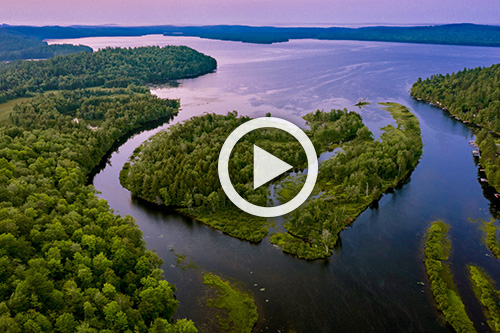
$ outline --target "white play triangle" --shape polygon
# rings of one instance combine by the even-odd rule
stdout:
[[[292,166],[255,145],[254,146],[254,189],[256,189],[278,176],[291,169]]]

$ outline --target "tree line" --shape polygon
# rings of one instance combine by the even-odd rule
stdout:
[[[137,48],[106,48],[97,52],[89,53],[85,52],[52,58],[44,61],[26,61],[10,63],[0,68],[0,103],[19,97],[30,96],[47,90],[70,90],[101,86],[112,88],[126,87],[132,84],[141,85],[148,83],[162,83],[172,80],[205,74],[214,70],[217,65],[216,60],[185,46],[172,46],[160,47],[153,46]]]
[[[0,61],[12,61],[22,59],[44,59],[51,58],[55,56],[64,55],[80,52],[92,52],[92,48],[83,45],[61,44],[47,45],[49,44],[35,37],[24,35],[17,33],[10,33],[0,28]]]
[[[476,143],[478,144],[480,151],[480,162],[485,171],[489,184],[494,187],[498,191],[500,191],[500,159],[497,155],[497,145],[491,133],[484,128],[477,133],[476,138]]]
[[[500,133],[500,63],[489,67],[480,67],[472,69],[465,69],[456,73],[443,75],[437,74],[423,80],[420,78],[412,85],[411,92],[412,96],[434,104],[448,111],[462,120],[472,123],[493,131]]]
[[[0,330],[4,332],[132,332],[196,332],[194,324],[187,320],[172,321],[178,303],[174,296],[175,287],[164,280],[160,260],[156,254],[146,249],[142,234],[133,218],[116,216],[106,202],[96,197],[95,189],[87,184],[87,176],[117,140],[133,130],[150,121],[171,118],[178,112],[179,102],[175,100],[163,100],[150,94],[145,87],[132,86],[116,89],[104,88],[80,89],[39,94],[15,107],[11,115],[11,124],[0,128]],[[65,80],[63,74],[75,69],[76,77],[91,77],[93,68],[96,76],[105,75],[108,80],[121,79],[120,67],[125,68],[132,79],[135,72],[142,80],[168,73],[186,77],[199,74],[197,65],[168,69],[177,64],[186,53],[195,54],[185,48],[170,47],[165,53],[158,48],[132,49],[110,49],[93,53],[96,57],[86,58],[84,54],[55,58],[39,64],[19,63],[2,72],[11,87],[31,87],[35,93],[33,82],[48,84]],[[144,57],[152,61],[142,63],[136,71],[131,61]],[[120,66],[124,53],[128,60]],[[111,65],[98,68],[107,62]],[[163,67],[154,67],[161,62]]]
[[[153,26],[131,27],[102,26],[80,27],[45,26],[41,27],[29,26],[0,26],[0,31],[31,36],[41,39],[79,38],[84,37],[109,36],[141,36],[149,34],[164,34],[170,36],[194,36],[204,38],[267,44],[285,42],[294,39],[343,40],[352,40],[415,43],[456,45],[500,46],[500,27],[492,25],[460,24],[445,24],[440,25],[401,27],[384,26],[355,28],[337,27],[320,28],[316,27],[283,27],[228,25],[200,26]]]

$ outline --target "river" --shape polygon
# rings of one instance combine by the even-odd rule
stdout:
[[[225,113],[232,110],[252,116],[263,116],[267,111],[301,125],[301,116],[316,109],[347,108],[359,111],[369,128],[378,136],[382,126],[393,122],[388,114],[377,106],[377,102],[392,101],[407,105],[419,118],[424,142],[424,153],[410,180],[399,189],[382,197],[377,207],[366,210],[351,227],[341,233],[341,241],[334,254],[326,260],[307,262],[285,254],[265,240],[255,245],[232,238],[190,219],[135,199],[119,183],[118,174],[133,150],[145,140],[169,124],[133,136],[110,155],[105,166],[94,178],[94,186],[117,213],[134,217],[143,233],[148,248],[156,251],[163,261],[166,280],[177,285],[180,304],[176,317],[193,319],[199,328],[207,328],[208,317],[202,299],[205,292],[201,280],[201,272],[208,271],[240,281],[254,294],[259,313],[256,331],[282,332],[385,331],[447,331],[442,319],[435,309],[422,261],[422,238],[431,220],[442,219],[451,225],[452,253],[450,260],[456,282],[471,318],[480,332],[489,330],[481,309],[469,285],[466,264],[477,263],[500,283],[500,262],[492,257],[482,241],[482,232],[468,218],[489,218],[496,209],[484,195],[468,142],[474,137],[471,130],[439,110],[410,98],[408,90],[417,78],[500,62],[500,49],[496,48],[343,41],[324,41],[304,40],[272,45],[259,45],[194,38],[150,35],[141,37],[106,37],[51,41],[84,44],[96,49],[107,46],[187,45],[216,58],[219,65],[216,72],[194,79],[180,80],[177,85],[152,87],[152,92],[161,97],[181,99],[181,111],[173,123],[207,112]],[[179,268],[176,254],[185,255],[199,268]],[[352,105],[362,97],[373,103],[360,110]]]

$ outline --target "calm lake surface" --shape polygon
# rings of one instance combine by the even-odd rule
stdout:
[[[424,142],[424,154],[409,182],[393,193],[385,194],[377,207],[366,210],[351,227],[341,233],[341,241],[333,256],[326,260],[307,262],[285,254],[265,240],[255,245],[232,238],[190,219],[135,199],[119,184],[118,175],[123,165],[136,147],[169,124],[133,136],[110,155],[105,167],[95,176],[93,184],[116,213],[133,215],[143,233],[148,248],[156,251],[163,260],[166,279],[176,285],[180,304],[176,317],[192,319],[201,330],[209,330],[210,317],[204,307],[201,273],[206,270],[240,282],[254,294],[259,311],[259,321],[255,331],[283,332],[386,331],[448,331],[434,307],[422,260],[422,238],[430,222],[440,218],[451,225],[452,253],[450,260],[455,279],[470,316],[479,331],[489,331],[479,303],[470,288],[466,264],[478,264],[500,284],[500,262],[492,257],[482,241],[483,236],[477,225],[470,222],[470,218],[490,218],[496,209],[484,195],[468,142],[474,137],[472,131],[440,110],[411,99],[408,92],[415,79],[438,73],[455,72],[466,67],[489,66],[500,61],[500,49],[489,48],[366,42],[305,40],[273,45],[258,45],[180,37],[154,36],[138,37],[107,37],[51,41],[85,44],[97,49],[108,46],[187,45],[218,59],[218,71],[198,78],[179,81],[177,86],[151,87],[154,93],[163,98],[180,98],[182,110],[173,123],[207,112],[226,113],[233,110],[252,116],[262,116],[267,112],[302,125],[301,116],[316,109],[347,108],[360,112],[365,122],[376,135],[380,135],[380,127],[393,122],[389,115],[377,106],[377,102],[392,101],[407,105],[419,118]],[[198,268],[179,268],[176,255],[186,255],[185,265],[192,261]],[[373,103],[361,110],[354,106],[360,97]]]

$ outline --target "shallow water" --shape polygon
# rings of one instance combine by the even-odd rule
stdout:
[[[422,238],[430,221],[441,219],[450,224],[453,249],[451,263],[458,287],[471,317],[480,331],[488,330],[479,304],[474,298],[467,279],[466,264],[477,263],[500,283],[500,262],[490,256],[481,240],[482,234],[469,218],[489,218],[494,209],[484,197],[468,142],[473,136],[471,130],[439,110],[410,98],[408,91],[415,79],[438,73],[453,72],[468,67],[487,66],[500,61],[500,49],[490,48],[366,42],[305,40],[273,45],[258,45],[180,37],[146,36],[142,37],[104,37],[73,40],[96,48],[107,46],[186,45],[217,58],[219,66],[217,72],[194,79],[180,80],[177,87],[153,87],[153,92],[161,97],[180,98],[182,110],[173,123],[207,112],[225,113],[232,110],[252,116],[262,116],[267,112],[302,125],[301,115],[317,109],[346,108],[359,111],[368,127],[378,136],[381,127],[394,121],[376,103],[392,100],[410,107],[420,120],[424,143],[424,154],[409,182],[393,193],[384,195],[377,207],[366,210],[350,228],[341,233],[341,241],[333,256],[326,260],[307,262],[282,253],[266,240],[256,245],[234,239],[190,219],[135,199],[119,184],[118,173],[137,145],[169,124],[133,136],[109,157],[108,164],[94,177],[94,186],[118,213],[135,217],[149,248],[156,250],[163,260],[166,279],[176,285],[180,306],[176,316],[192,318],[200,328],[208,321],[200,298],[203,294],[200,271],[208,271],[242,281],[254,294],[259,310],[258,331],[332,332],[339,331],[447,331],[434,307],[422,261]],[[176,266],[176,253],[187,255],[200,269],[183,269]],[[352,105],[362,97],[373,103],[360,110]]]

